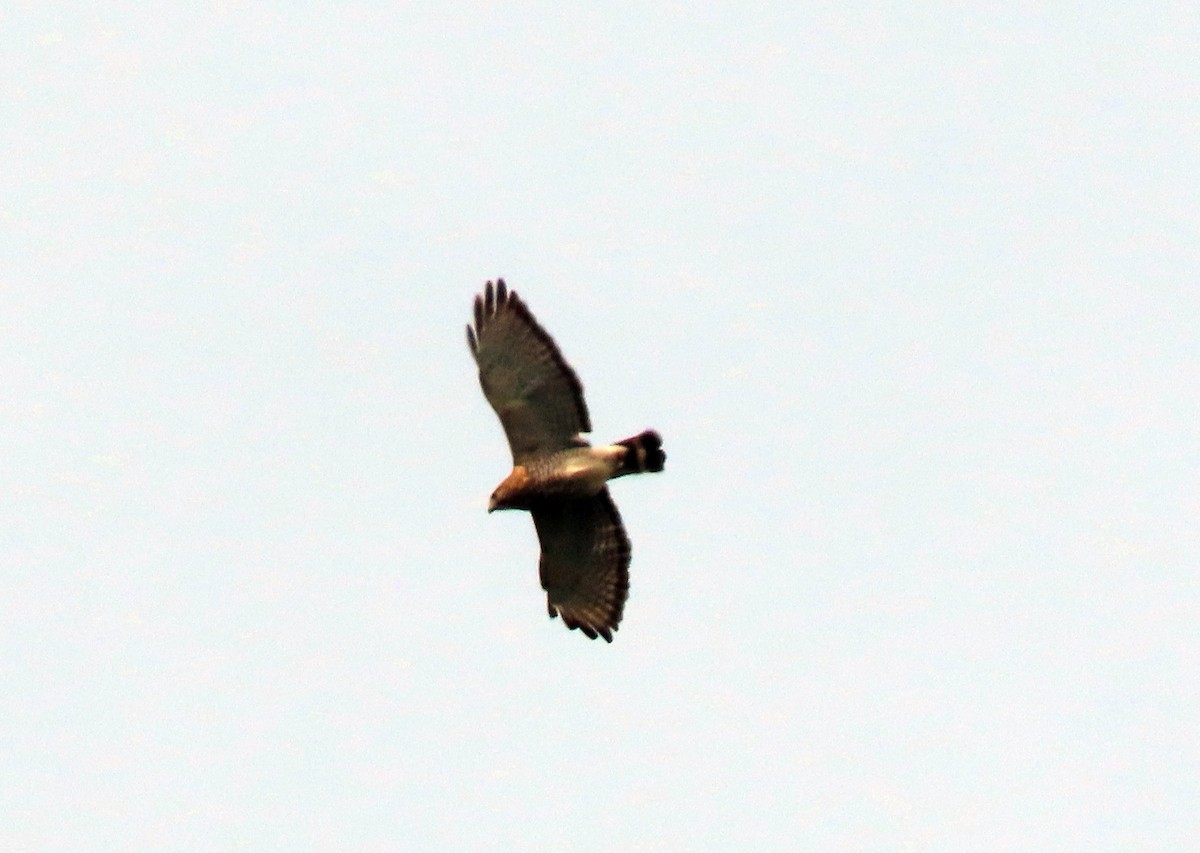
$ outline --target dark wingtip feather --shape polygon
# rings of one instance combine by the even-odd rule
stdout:
[[[490,319],[495,313],[495,296],[493,282],[489,280],[486,284],[485,291],[484,316]]]
[[[561,613],[552,605],[547,606],[552,619],[559,615],[571,631],[578,630],[592,640],[602,637],[608,642],[612,642],[611,633],[607,628],[603,627],[596,628],[586,622],[580,621],[566,613]]]
[[[467,340],[470,349],[473,354],[477,353],[478,348],[477,341],[473,328],[467,324],[466,329]]]
[[[603,638],[608,643],[613,643],[613,633],[620,627],[616,624],[595,626],[586,622],[579,621],[567,613],[562,613],[553,605],[548,603],[547,607],[549,616],[552,620],[561,616],[567,628],[573,631],[578,630],[591,639]],[[621,599],[622,603],[628,589],[627,585],[619,588],[622,593]],[[619,620],[620,616],[619,611],[615,617]]]

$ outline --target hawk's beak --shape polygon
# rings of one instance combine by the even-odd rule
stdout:
[[[490,496],[488,504],[488,508],[487,510],[489,514],[496,510],[496,501],[494,496]]]

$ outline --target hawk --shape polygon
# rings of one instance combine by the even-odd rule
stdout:
[[[539,574],[551,619],[560,616],[567,627],[610,642],[621,619],[629,585],[630,543],[606,482],[628,474],[663,471],[665,457],[659,435],[651,429],[611,445],[592,447],[579,434],[592,431],[581,383],[548,333],[537,322],[524,303],[499,279],[474,298],[474,326],[467,325],[467,340],[479,370],[479,380],[486,399],[500,419],[512,453],[513,469],[490,496],[488,511],[511,509],[530,511],[541,547]]]

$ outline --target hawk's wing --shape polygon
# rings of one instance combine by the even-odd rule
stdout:
[[[541,546],[539,572],[542,586],[546,590],[550,617],[560,616],[570,629],[579,628],[593,640],[599,635],[609,642],[620,621],[629,586],[628,571],[631,556],[630,543],[608,489],[604,488],[595,496],[550,498],[533,505],[532,514]]]
[[[515,292],[509,292],[503,280],[498,280],[495,287],[488,281],[483,296],[476,296],[474,308],[475,324],[467,327],[468,342],[478,366],[481,386],[488,401],[499,417],[507,436],[515,464],[520,464],[529,457],[553,452],[586,443],[577,438],[580,432],[590,432],[591,427],[580,381],[564,359],[550,335],[539,325]]]

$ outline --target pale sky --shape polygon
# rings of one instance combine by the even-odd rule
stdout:
[[[0,25],[0,850],[1181,850],[1200,837],[1200,5],[1011,2],[974,4],[399,4],[7,4]],[[476,291],[503,275],[555,337],[584,382],[598,442],[654,427],[664,435],[668,470],[612,485],[634,545],[630,598],[615,643],[592,642],[546,617],[533,526],[525,514],[484,511],[510,460],[500,427],[480,392],[463,335]]]

